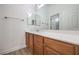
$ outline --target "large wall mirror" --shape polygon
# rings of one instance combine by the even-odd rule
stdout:
[[[36,14],[31,16],[31,17],[28,18],[28,24],[37,25],[41,25],[43,29],[44,28],[45,28],[53,30],[79,30],[79,4],[46,4],[42,5],[42,7],[38,8],[37,9]]]

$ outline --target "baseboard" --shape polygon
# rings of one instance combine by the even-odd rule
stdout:
[[[25,45],[21,45],[21,46],[12,47],[12,48],[5,50],[1,52],[0,53],[1,55],[4,54],[17,50],[27,47]]]

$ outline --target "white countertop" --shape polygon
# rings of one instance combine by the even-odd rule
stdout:
[[[51,38],[62,41],[70,43],[79,45],[79,31],[70,31],[58,30],[41,30],[37,32],[35,31],[25,31],[27,32],[39,35],[44,36],[50,38]]]

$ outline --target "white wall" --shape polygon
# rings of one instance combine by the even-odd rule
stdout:
[[[4,4],[6,5],[0,5],[0,53],[2,54],[10,52],[18,49],[26,47],[25,46],[25,40],[24,42],[25,38],[24,35],[25,37],[25,31],[29,30],[33,30],[33,31],[38,29],[42,29],[46,28],[46,27],[31,25],[27,25],[27,12],[34,12],[34,5],[28,5],[30,4],[26,5],[20,5],[22,4],[16,5],[18,4],[13,5],[9,4],[11,5]],[[13,20],[15,19],[7,19],[10,21],[3,21],[3,17],[5,17],[5,16],[9,17],[13,17],[20,18],[24,19],[24,21],[18,21],[20,20],[14,21]],[[45,10],[41,11],[41,14],[43,11]],[[43,20],[42,18],[41,20]]]
[[[26,47],[25,46],[24,39],[25,41],[24,32],[25,27],[23,26],[25,26],[25,22],[21,21],[13,21],[15,19],[8,19],[12,21],[2,21],[4,20],[2,18],[6,16],[11,17],[22,18],[26,20],[27,18],[27,13],[26,15],[27,9],[27,7],[30,5],[0,5],[0,17],[1,15],[0,24],[0,53],[4,54],[5,53],[9,52],[22,48]]]
[[[4,54],[4,53],[11,52],[11,51],[17,50],[17,49],[24,48],[25,47],[25,43],[24,43],[24,24],[26,24],[23,21],[13,21],[14,19],[9,19],[10,21],[3,21],[3,17],[8,16],[9,17],[23,18],[24,19],[25,16],[26,16],[24,12],[25,12],[23,8],[25,8],[22,6],[21,5],[1,5],[2,8],[1,8],[2,10],[1,10],[2,14],[1,15],[3,16],[1,17],[1,22],[2,24],[1,24],[1,28],[2,30],[1,30],[0,37],[2,38],[0,39],[0,53]],[[3,15],[2,14],[3,14]]]
[[[53,4],[55,5],[49,5],[49,11],[48,9],[49,13],[48,11],[49,15],[49,17],[48,15],[50,21],[50,16],[52,16],[58,13],[59,13],[60,24],[59,25],[61,30],[78,30],[78,23],[77,23],[79,19],[78,20],[79,16],[78,17],[79,13],[79,10],[78,12],[79,8],[79,7],[78,3],[77,5],[73,4],[74,5],[70,4],[55,4],[57,5]]]
[[[4,13],[3,10],[4,12],[3,7],[3,5],[0,5],[0,52],[4,49],[2,48],[4,43],[3,41],[4,35],[3,37],[4,33],[4,23],[5,23],[2,19],[4,18],[2,18]]]

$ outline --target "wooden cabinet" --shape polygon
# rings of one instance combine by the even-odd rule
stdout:
[[[30,33],[25,33],[26,39],[26,43],[27,47],[30,51],[32,54],[37,55],[79,55],[79,45],[72,44],[65,42],[55,39],[51,38],[53,39],[45,37],[38,35]]]
[[[46,48],[47,47],[54,51],[54,52],[58,52],[55,54],[68,55],[74,55],[75,54],[74,50],[75,52],[74,45],[67,43],[55,40],[55,39],[44,38],[44,48],[45,46],[44,51]],[[49,50],[49,49],[48,48],[48,50]],[[51,50],[51,52],[52,52],[52,51]],[[49,53],[48,52],[48,54],[49,54]]]
[[[37,55],[43,55],[43,37],[38,35],[34,35],[34,54]]]

